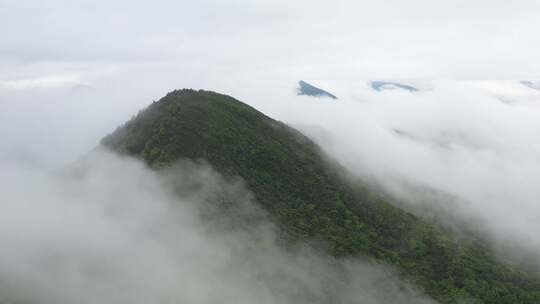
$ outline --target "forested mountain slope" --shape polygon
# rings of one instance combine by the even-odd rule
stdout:
[[[442,303],[453,303],[461,299],[471,299],[479,303],[540,303],[540,279],[498,262],[486,247],[472,241],[457,241],[452,234],[394,206],[382,196],[364,186],[353,186],[340,175],[340,169],[329,165],[319,148],[310,140],[295,130],[266,116],[249,106],[231,97],[208,91],[178,90],[170,93],[141,112],[135,117],[102,140],[102,144],[116,151],[144,159],[150,166],[159,169],[181,158],[204,159],[225,176],[240,176],[262,206],[282,230],[284,239],[295,241],[310,241],[321,245],[321,249],[337,257],[367,256],[395,266],[405,278]]]

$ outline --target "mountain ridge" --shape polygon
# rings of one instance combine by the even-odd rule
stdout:
[[[278,121],[272,119],[252,107],[229,96],[208,91],[185,89],[171,92],[142,111],[135,117],[102,140],[103,145],[115,151],[140,158],[156,169],[166,167],[181,158],[204,159],[226,176],[240,176],[253,193],[257,202],[265,209],[284,232],[284,236],[296,241],[314,240],[324,244],[323,250],[336,257],[353,257],[366,256],[396,266],[407,280],[414,283],[431,296],[442,303],[453,303],[465,299],[471,299],[486,303],[538,303],[540,299],[540,279],[498,262],[485,245],[457,241],[452,234],[392,205],[385,197],[361,185],[353,185],[345,180],[338,165],[332,169],[318,145],[299,132]]]
[[[379,80],[375,81],[369,82],[372,89],[376,91],[393,90],[404,90],[410,92],[415,92],[419,91],[419,89],[411,85],[392,81],[384,81]]]
[[[315,97],[325,97],[333,99],[338,99],[336,96],[326,91],[308,83],[302,80],[301,79],[298,83],[299,86],[298,91],[298,95],[303,95]]]

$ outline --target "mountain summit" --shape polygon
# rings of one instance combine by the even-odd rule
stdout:
[[[332,99],[336,99],[338,98],[334,95],[326,91],[312,85],[302,80],[298,82],[299,87],[298,90],[298,95],[304,95],[316,97],[327,97]]]
[[[270,215],[287,241],[319,244],[321,250],[337,258],[367,257],[396,266],[403,278],[414,284],[441,303],[455,303],[464,299],[479,303],[540,303],[540,279],[498,261],[486,246],[474,240],[458,240],[452,233],[394,206],[389,199],[367,186],[354,184],[344,178],[338,165],[328,165],[328,160],[316,144],[302,134],[282,123],[231,97],[213,92],[184,89],[171,92],[142,111],[135,117],[102,140],[102,144],[110,149],[142,159],[155,169],[166,167],[183,158],[204,159],[225,176],[241,177],[258,202]]]

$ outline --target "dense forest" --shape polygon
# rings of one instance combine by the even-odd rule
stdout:
[[[142,111],[132,119],[102,140],[103,145],[118,152],[140,158],[157,171],[183,158],[204,159],[225,176],[240,176],[256,200],[269,214],[280,230],[284,242],[309,242],[321,250],[338,258],[365,257],[395,266],[402,277],[442,303],[454,303],[465,300],[475,303],[540,303],[540,278],[497,260],[488,247],[480,242],[456,237],[453,233],[394,206],[390,199],[364,184],[355,184],[344,178],[343,169],[328,159],[316,144],[297,131],[268,117],[249,106],[231,97],[212,92],[185,89],[172,92]]]

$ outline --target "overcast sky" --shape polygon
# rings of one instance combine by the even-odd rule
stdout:
[[[230,74],[259,73],[263,75],[280,73],[297,77],[324,79],[363,78],[406,78],[527,79],[540,77],[540,61],[536,60],[540,50],[540,37],[535,33],[540,24],[540,2],[533,0],[464,0],[442,1],[423,0],[401,1],[392,0],[374,1],[267,1],[234,0],[170,1],[78,1],[56,0],[43,1],[1,0],[0,5],[0,62],[1,66],[0,83],[5,87],[27,87],[39,84],[50,86],[79,83],[89,85],[118,81],[124,77],[148,80],[149,76],[136,74],[148,71],[165,76],[167,83],[176,72],[177,79],[187,80],[202,87]]]
[[[249,102],[257,99],[257,95],[245,92],[248,87],[278,91],[277,85],[292,86],[299,80],[442,79],[540,79],[540,36],[535,33],[540,26],[540,2],[535,0],[464,0],[444,1],[422,0],[347,1],[221,0],[175,1],[168,0],[142,1],[50,0],[46,1],[0,0],[0,106],[0,133],[5,139],[0,145],[24,146],[33,141],[49,159],[71,157],[94,146],[99,138],[153,100],[174,89],[186,87],[210,89],[230,94]]]

